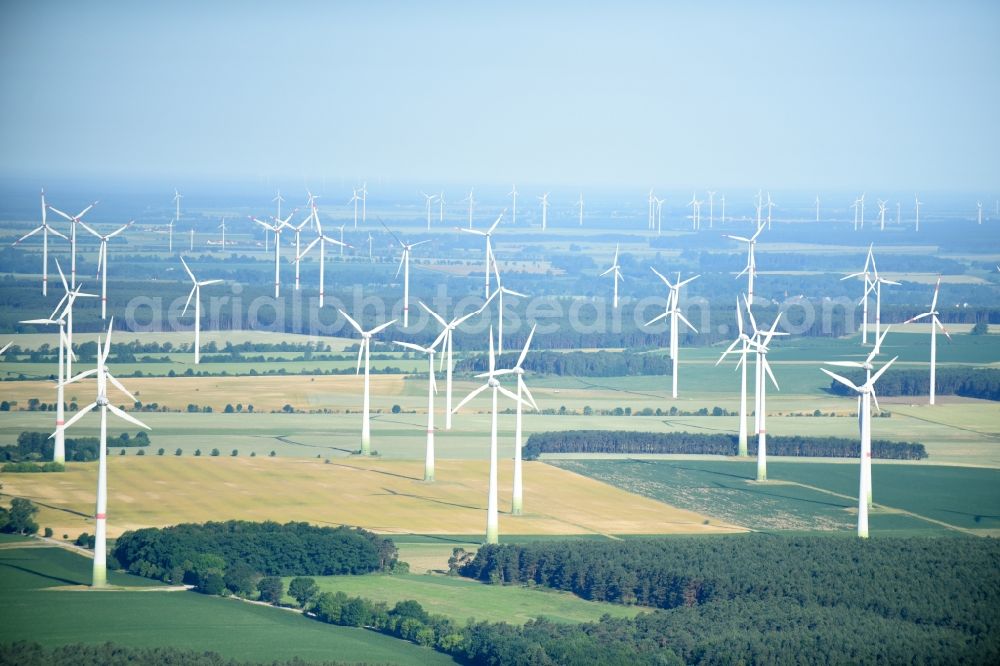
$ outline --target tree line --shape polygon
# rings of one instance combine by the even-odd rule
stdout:
[[[183,580],[200,586],[213,574],[223,578],[238,569],[244,577],[357,574],[389,570],[396,564],[397,551],[392,541],[360,528],[338,527],[316,527],[303,522],[254,522],[233,520],[200,524],[189,523],[163,528],[147,528],[126,532],[117,539],[112,555],[120,567],[138,575],[177,583]]]
[[[26,462],[51,460],[54,452],[54,439],[50,437],[50,433],[31,431],[23,431],[18,436],[15,444],[0,447],[0,462]],[[67,461],[84,462],[95,460],[99,457],[99,437],[65,437],[65,453]],[[150,443],[149,437],[145,431],[139,431],[134,435],[124,432],[116,436],[108,436],[107,448],[147,447]]]
[[[996,401],[1000,399],[1000,369],[961,367],[938,367],[936,371],[936,394],[941,395],[955,395]],[[892,367],[879,379],[876,389],[878,396],[924,396],[929,394],[930,382],[929,372],[925,369],[907,369]],[[837,381],[831,381],[830,391],[838,395],[856,395],[853,390]],[[865,382],[865,373],[861,371],[851,371],[842,374],[859,386]]]
[[[0,664],[16,664],[20,666],[126,666],[164,664],[191,666],[260,666],[260,661],[251,662],[226,658],[215,652],[192,650],[174,647],[140,647],[126,646],[108,642],[98,645],[75,643],[61,646],[45,647],[37,643],[28,641],[17,641],[10,643],[0,643]],[[305,662],[296,658],[291,660],[270,662],[270,666],[305,666]],[[311,666],[343,666],[346,662],[310,662]]]
[[[528,460],[534,460],[544,453],[674,454],[715,455],[735,456],[738,452],[738,437],[727,433],[648,432],[602,430],[570,430],[531,433],[523,449],[523,457]],[[859,457],[860,443],[857,438],[801,436],[797,435],[770,435],[767,439],[768,455],[781,456],[828,457]],[[928,455],[923,443],[872,440],[872,456],[881,459],[916,460],[926,459]],[[751,435],[748,439],[748,450],[751,455],[757,455],[757,438]]]

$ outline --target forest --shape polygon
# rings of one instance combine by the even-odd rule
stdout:
[[[961,367],[938,367],[936,371],[936,394],[941,395],[953,395],[990,400],[1000,400],[1000,369]],[[930,380],[929,371],[925,369],[905,369],[893,367],[879,378],[876,388],[878,396],[925,396],[929,394]],[[832,379],[830,389],[835,394],[854,397],[854,390]],[[865,374],[861,371],[851,371],[841,374],[859,386],[865,381]]]
[[[239,571],[242,578],[250,579],[262,576],[289,576],[359,574],[390,570],[396,563],[396,548],[392,541],[360,528],[338,527],[316,527],[303,522],[253,522],[232,520],[199,524],[188,523],[164,528],[147,528],[126,532],[117,539],[112,554],[120,567],[138,575],[175,582],[186,580],[197,585]]]
[[[546,453],[676,454],[713,455],[736,456],[738,451],[738,436],[723,433],[649,432],[593,430],[570,430],[531,433],[523,449],[523,457],[531,461]],[[859,457],[861,444],[857,438],[771,435],[767,439],[767,454],[775,456],[840,457]],[[920,460],[928,457],[925,446],[921,443],[872,440],[872,456],[879,459]],[[748,438],[749,455],[756,455],[757,443],[755,435]]]

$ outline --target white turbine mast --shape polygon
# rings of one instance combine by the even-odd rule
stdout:
[[[542,229],[543,231],[547,229],[547,212],[549,205],[548,197],[549,193],[547,192],[540,197],[538,197],[541,203],[542,211]]]
[[[434,399],[437,392],[437,387],[435,378],[434,357],[437,345],[443,341],[446,333],[442,332],[432,344],[426,347],[403,341],[393,341],[396,345],[428,355],[428,397],[426,439],[424,481],[432,483],[435,479],[435,460],[434,439],[435,435],[434,408]]]
[[[936,339],[936,333],[938,328],[951,340],[950,334],[939,319],[939,313],[937,310],[937,304],[941,279],[938,277],[933,296],[930,310],[911,318],[904,323],[911,323],[925,318],[930,317],[931,337],[930,366],[929,404],[934,405],[936,396],[936,348],[937,344]]]
[[[521,293],[507,288],[502,285],[497,263],[494,259],[493,266],[494,273],[496,280],[496,288],[493,293],[483,306],[485,307],[496,295],[498,302],[498,309],[497,354],[502,356],[503,348],[503,330],[504,308],[504,294],[521,298],[528,298],[527,294]]]
[[[485,390],[490,389],[492,395],[490,461],[486,539],[487,544],[498,544],[499,527],[498,519],[498,393],[502,393],[506,397],[516,402],[525,402],[513,393],[502,386],[496,376],[496,363],[493,340],[493,331],[491,326],[489,336],[489,368],[487,372],[476,375],[477,378],[484,378],[488,381],[467,395],[454,409],[455,414],[466,404]]]
[[[734,353],[740,355],[737,366],[741,373],[738,443],[738,455],[744,457],[748,456],[747,409],[747,373],[748,355],[753,345],[750,337],[746,334],[742,314],[742,307],[737,296],[736,305],[736,313],[738,328],[738,336],[722,354],[715,365],[718,366],[727,355]]]
[[[425,240],[414,243],[403,242],[384,222],[380,220],[381,223],[402,248],[402,253],[399,266],[394,277],[397,278],[402,270],[403,274],[403,327],[407,329],[408,325],[409,295],[409,262],[412,248],[430,242],[430,240]]]
[[[493,252],[491,240],[493,233],[501,222],[506,210],[504,210],[490,227],[486,231],[482,231],[470,228],[469,229],[461,228],[460,231],[481,236],[485,238],[485,262],[484,266],[485,280],[485,293],[484,298],[489,298],[490,294],[490,282],[491,266],[495,259]]]
[[[179,224],[180,216],[180,207],[179,209],[180,202],[183,197],[175,187],[175,194],[172,201],[175,203],[175,217],[168,225],[168,251],[172,254],[172,237],[174,225]]]
[[[282,231],[286,227],[291,227],[289,222],[297,211],[297,207],[285,219],[275,218],[271,218],[274,222],[270,224],[252,216],[249,216],[251,220],[265,228],[267,230],[275,234],[274,245],[275,267],[275,298],[278,298],[280,294],[280,240]]]
[[[353,203],[354,211],[354,229],[357,230],[358,216],[358,203],[360,200],[357,189],[353,189],[352,198],[348,201],[348,205]]]
[[[859,486],[857,535],[861,538],[868,538],[868,519],[869,505],[868,496],[871,490],[870,468],[871,446],[871,406],[873,399],[877,410],[878,405],[874,389],[875,383],[884,372],[889,368],[897,358],[893,358],[873,375],[868,369],[869,378],[863,385],[859,387],[848,379],[823,368],[821,370],[836,381],[854,390],[859,396],[859,408],[861,428],[861,466]],[[868,471],[866,479],[866,467]]]
[[[48,209],[64,218],[70,222],[71,267],[71,271],[70,286],[76,287],[76,238],[77,234],[76,227],[86,213],[90,211],[99,202],[95,201],[74,216],[72,216],[48,204]]]
[[[452,426],[452,382],[454,365],[453,335],[456,328],[470,318],[482,312],[485,308],[489,300],[480,308],[465,315],[455,317],[451,320],[446,322],[443,317],[438,314],[420,300],[419,305],[441,325],[445,336],[440,363],[446,369],[446,392],[445,429],[450,430]]]
[[[900,283],[880,277],[877,270],[874,255],[870,247],[871,279],[870,285],[866,291],[865,298],[867,298],[869,293],[873,291],[875,295],[875,346],[874,351],[878,355],[883,337],[881,335],[881,289],[882,285],[889,285],[900,286]]]
[[[318,213],[318,208],[313,206],[311,215],[314,226],[318,234],[296,258],[297,263],[301,261],[303,257],[307,255],[314,246],[319,242],[320,250],[320,254],[319,297],[318,304],[321,309],[324,305],[325,297],[325,245],[329,243],[340,247],[341,256],[342,256],[344,247],[350,247],[343,240],[344,224],[339,227],[340,230],[341,240],[337,240],[324,235]]]
[[[42,231],[43,247],[43,265],[42,292],[43,296],[47,296],[48,268],[48,234],[51,233],[65,240],[69,240],[69,238],[47,223],[47,209],[44,188],[41,192],[41,207],[42,221],[40,226],[34,229],[18,239],[11,246],[15,246],[26,239]]]
[[[776,389],[780,390],[767,359],[770,341],[774,336],[787,335],[787,333],[776,331],[781,315],[780,311],[768,330],[758,328],[750,307],[747,303],[747,312],[753,332],[751,338],[756,356],[755,373],[755,419],[757,438],[757,481],[767,481],[766,460],[766,401],[767,381],[768,377]]]
[[[577,204],[578,205],[579,225],[581,227],[583,226],[584,214],[584,201],[582,192],[581,190]]]
[[[672,397],[677,399],[678,391],[679,337],[679,321],[683,322],[686,326],[696,333],[697,329],[689,322],[680,310],[679,300],[680,296],[680,289],[700,276],[696,275],[681,281],[679,271],[677,274],[676,283],[672,283],[662,274],[655,269],[651,267],[652,271],[661,279],[668,288],[667,306],[665,311],[644,324],[648,326],[662,319],[670,317],[670,331],[669,352],[672,362]]]
[[[709,229],[713,228],[714,222],[714,199],[715,191],[707,191],[708,196],[709,200],[710,215],[709,224]]]
[[[133,224],[135,220],[132,220],[114,231],[105,235],[99,233],[84,222],[80,220],[80,225],[89,233],[99,239],[100,242],[97,266],[97,277],[101,277],[101,320],[106,319],[107,292],[107,267],[108,261],[107,244],[110,239],[121,234]]]
[[[617,243],[612,265],[612,266],[600,274],[600,278],[612,273],[613,281],[613,308],[617,309],[619,300],[618,289],[618,281],[623,280],[618,259],[619,253],[619,246]]]
[[[870,245],[868,252],[866,256],[865,265],[862,271],[846,275],[841,280],[845,280],[859,277],[863,277],[863,296],[859,303],[863,308],[862,313],[863,317],[862,324],[862,344],[868,344],[868,323],[869,319],[868,312],[869,296],[873,288],[872,265],[874,260],[873,253],[873,245]]]
[[[106,544],[107,494],[107,414],[109,410],[115,415],[131,424],[150,430],[149,426],[110,403],[107,392],[109,381],[135,403],[136,397],[125,388],[108,370],[107,363],[110,351],[112,320],[103,344],[98,340],[98,358],[97,367],[79,374],[66,380],[65,384],[69,384],[89,376],[96,375],[97,383],[97,396],[95,401],[79,410],[61,429],[67,429],[96,407],[100,408],[100,427],[98,481],[95,517],[95,535],[92,586],[96,588],[106,587],[107,583]]]
[[[425,198],[426,208],[426,227],[429,232],[431,229],[431,217],[432,205],[435,199],[437,198],[436,195],[429,195],[425,193],[421,192],[422,196]]]
[[[473,217],[474,203],[475,205],[474,194],[474,188],[470,188],[469,195],[461,201],[467,201],[469,205],[468,208],[468,228],[472,230]]]
[[[532,327],[516,363],[512,368],[496,371],[494,376],[501,376],[507,374],[515,374],[517,383],[516,402],[513,485],[511,514],[515,516],[523,515],[523,483],[522,460],[522,405],[530,405],[537,413],[538,407],[523,378],[525,372],[523,364],[528,352],[537,324]]]
[[[180,316],[184,316],[193,297],[195,303],[194,320],[194,363],[197,365],[200,361],[200,319],[201,321],[200,291],[201,287],[221,283],[224,281],[219,279],[202,281],[198,281],[182,257],[181,261],[185,270],[193,282],[193,286]]]
[[[920,224],[920,207],[922,203],[915,194],[915,231],[919,232]]]
[[[518,193],[516,189],[516,184],[512,186],[512,190],[507,195],[512,197],[512,225],[516,225],[516,211],[517,197]]]
[[[362,358],[364,359],[363,407],[362,422],[361,447],[360,451],[362,455],[371,455],[370,436],[370,358],[371,338],[397,321],[392,319],[366,332],[361,326],[342,309],[337,310],[361,336],[358,355],[356,374],[360,373]]]

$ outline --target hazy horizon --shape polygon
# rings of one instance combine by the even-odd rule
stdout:
[[[465,6],[457,3],[293,3],[288,6],[233,2],[142,4],[115,2],[93,4],[8,2],[0,10],[0,72],[6,103],[0,110],[1,174],[16,181],[103,180],[188,187],[200,182],[297,186],[361,182],[455,188],[516,182],[525,188],[723,190],[963,192],[989,199],[997,193],[1000,125],[997,121],[1000,6],[995,2],[802,5],[795,3],[656,3]]]

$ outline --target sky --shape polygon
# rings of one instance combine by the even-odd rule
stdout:
[[[370,179],[435,184],[533,183],[560,186],[650,187],[887,188],[996,192],[1000,187],[1000,2],[491,2],[80,2],[0,1],[0,176],[27,179],[67,178],[115,180]]]

